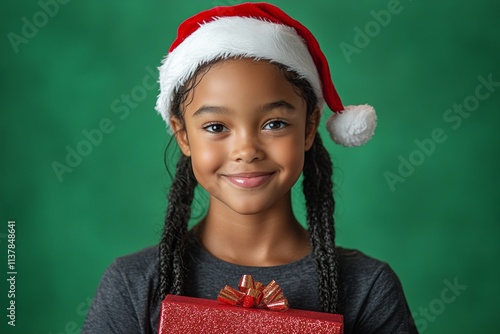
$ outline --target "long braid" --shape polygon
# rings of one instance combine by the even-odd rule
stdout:
[[[333,198],[332,167],[329,154],[323,145],[320,136],[317,132],[312,148],[306,152],[303,173],[303,190],[307,206],[307,221],[309,228],[312,250],[317,266],[319,282],[320,301],[325,312],[335,313],[339,311],[339,277],[338,260],[336,255],[334,221],[333,215],[335,203]],[[301,77],[295,72],[278,63],[279,68],[290,83],[298,89],[298,93],[304,98],[307,104],[307,113],[308,117],[312,116],[318,101],[314,91],[309,82]]]
[[[335,234],[333,213],[335,204],[332,191],[332,166],[328,152],[323,145],[319,134],[316,134],[315,140],[313,146],[306,154],[303,172],[304,177],[303,182],[303,191],[306,199],[307,209],[307,220],[309,228],[312,250],[317,266],[319,281],[320,300],[323,306],[323,311],[333,313],[339,312],[339,282],[338,261],[335,246]]]
[[[162,300],[169,293],[177,295],[183,293],[183,288],[185,273],[184,254],[187,238],[187,227],[191,211],[190,207],[193,199],[195,186],[197,182],[192,172],[191,161],[189,157],[182,155],[179,160],[176,170],[176,175],[171,187],[168,198],[168,206],[164,229],[159,248],[160,256],[160,296]]]
[[[168,205],[163,232],[159,246],[159,285],[152,303],[150,306],[152,308],[163,300],[167,294],[174,294],[179,295],[183,293],[184,284],[186,273],[186,264],[184,263],[185,253],[188,242],[188,224],[191,213],[191,205],[193,201],[195,188],[197,183],[192,170],[191,158],[181,155],[177,164],[175,175],[168,196]],[[210,66],[217,61],[213,61],[201,66],[197,69],[191,80],[174,94],[171,112],[172,115],[183,121],[183,105],[188,102],[189,95],[197,85]]]

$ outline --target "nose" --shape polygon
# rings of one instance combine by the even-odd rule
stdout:
[[[251,133],[242,133],[234,136],[234,141],[232,150],[231,157],[234,161],[245,162],[249,163],[255,161],[262,160],[264,157],[264,153],[263,146],[259,139],[258,135]]]

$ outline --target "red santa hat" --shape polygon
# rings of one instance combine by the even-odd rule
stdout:
[[[368,105],[348,106],[344,107],[332,81],[328,63],[316,39],[307,28],[277,7],[267,3],[244,3],[239,5],[218,7],[201,12],[183,22],[179,27],[177,37],[171,46],[168,54],[159,68],[160,74],[160,92],[157,102],[156,108],[168,125],[170,121],[170,110],[174,93],[190,80],[198,67],[215,59],[236,58],[249,58],[266,60],[284,65],[297,73],[311,84],[318,98],[318,107],[323,110],[325,103],[334,112],[327,122],[327,128],[331,138],[337,143],[344,146],[359,146],[370,140],[376,127],[376,116],[373,107]]]

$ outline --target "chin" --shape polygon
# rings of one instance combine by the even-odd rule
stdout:
[[[227,203],[225,204],[235,212],[241,215],[253,215],[261,213],[265,211],[270,207],[269,203],[260,203],[257,201],[243,201],[233,205],[231,204],[233,203]]]

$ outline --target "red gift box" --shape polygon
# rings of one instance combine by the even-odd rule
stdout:
[[[317,312],[294,309],[290,309],[281,312],[254,308],[245,308],[221,303],[215,300],[204,299],[171,295],[167,295],[162,304],[159,327],[159,334],[188,333],[312,333],[310,334],[325,333],[343,334],[343,315]]]

